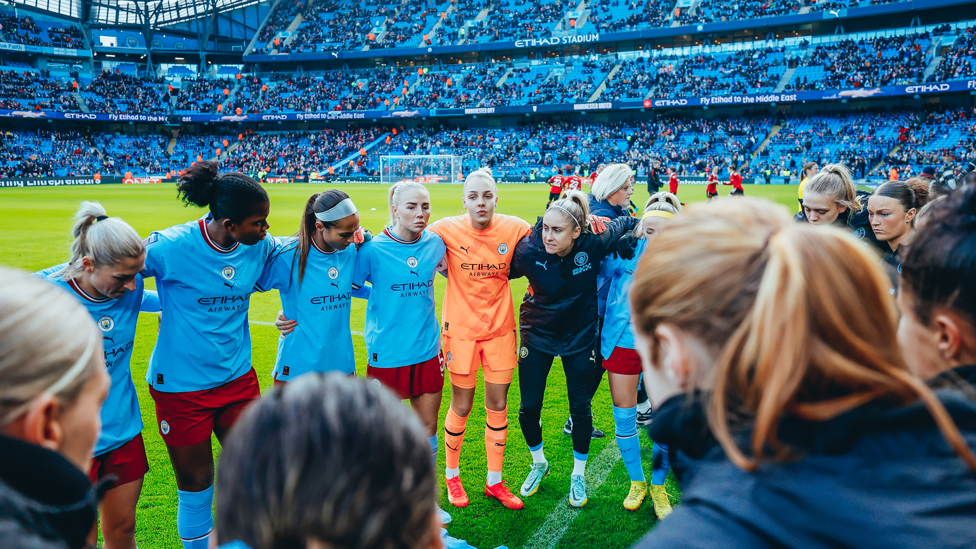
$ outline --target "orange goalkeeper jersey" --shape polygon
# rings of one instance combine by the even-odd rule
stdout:
[[[515,330],[514,306],[508,278],[512,257],[517,243],[531,231],[531,225],[516,217],[500,214],[494,214],[491,226],[483,231],[474,229],[467,214],[435,221],[428,229],[441,236],[447,246],[448,268],[448,280],[442,315],[443,335],[472,341],[492,339]]]

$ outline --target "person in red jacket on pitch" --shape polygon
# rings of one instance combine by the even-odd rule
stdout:
[[[678,178],[676,172],[676,168],[672,166],[673,167],[669,167],[669,189],[671,194],[677,195],[678,187]]]
[[[546,209],[548,209],[552,202],[558,199],[562,191],[564,184],[564,179],[560,169],[556,169],[554,175],[549,178],[548,182],[551,186],[550,192]]]
[[[713,166],[710,172],[707,177],[707,183],[706,194],[709,201],[718,196],[717,189],[718,176],[717,175],[719,170],[719,166]]]
[[[742,177],[740,173],[733,167],[730,171],[730,175],[729,182],[724,184],[733,185],[733,189],[729,196],[744,196],[744,191],[742,185]]]

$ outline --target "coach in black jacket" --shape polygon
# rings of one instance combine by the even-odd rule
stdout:
[[[569,198],[555,202],[527,236],[516,245],[509,278],[527,277],[530,285],[520,308],[521,342],[519,368],[521,403],[519,414],[523,434],[530,449],[542,447],[542,436],[540,419],[546,380],[555,356],[560,356],[566,376],[571,418],[574,424],[572,433],[574,453],[585,461],[589,447],[592,429],[591,401],[593,378],[598,372],[594,349],[598,332],[597,295],[597,277],[601,261],[614,250],[622,236],[637,225],[639,219],[627,216],[608,222],[603,233],[596,235],[588,230],[584,195],[578,193],[579,202]],[[561,255],[546,248],[546,237],[554,231],[580,232],[569,249]]]

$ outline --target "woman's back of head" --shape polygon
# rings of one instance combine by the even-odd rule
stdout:
[[[217,488],[219,536],[222,543],[240,540],[254,549],[305,548],[310,541],[329,547],[376,549],[398,548],[411,549],[428,547],[438,534],[434,511],[436,486],[429,443],[420,422],[386,388],[338,374],[323,375],[309,374],[273,391],[251,406],[237,423],[222,453]]]
[[[760,199],[694,205],[672,220],[648,246],[633,281],[632,304],[635,328],[648,339],[651,363],[662,352],[655,331],[667,323],[697,340],[707,356],[691,366],[687,390],[701,389],[711,393],[708,414],[712,432],[736,465],[752,471],[762,459],[776,459],[788,453],[777,436],[778,423],[787,415],[811,421],[828,420],[874,399],[885,398],[895,406],[923,398],[944,432],[955,430],[954,447],[962,454],[961,437],[930,390],[908,372],[896,343],[896,309],[889,293],[890,285],[875,256],[844,231],[793,223],[785,210]],[[731,432],[742,427],[751,431],[748,456],[733,439]]]

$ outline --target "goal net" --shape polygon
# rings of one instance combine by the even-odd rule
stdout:
[[[462,183],[462,157],[454,155],[385,155],[380,157],[380,166],[381,182],[385,184],[392,184],[404,180],[410,180],[417,181],[423,184],[452,183]]]

